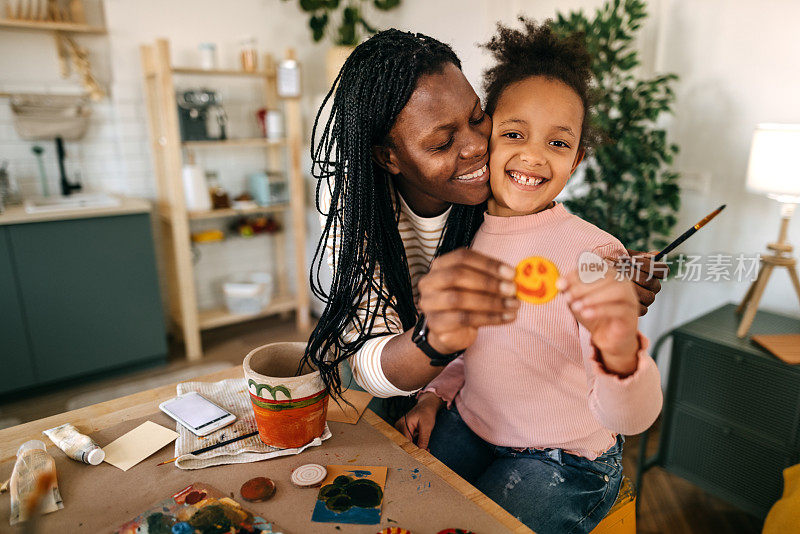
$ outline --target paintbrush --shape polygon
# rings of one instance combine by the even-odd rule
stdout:
[[[244,439],[257,435],[259,431],[253,431],[253,432],[235,437],[227,440],[222,441],[194,451],[188,453],[192,455],[197,455],[223,446]],[[164,465],[175,461],[180,457],[175,457],[175,458],[162,462],[156,465]]]
[[[652,261],[659,261],[668,253],[680,245],[720,213],[727,205],[723,204],[685,232],[671,243],[654,257]]]

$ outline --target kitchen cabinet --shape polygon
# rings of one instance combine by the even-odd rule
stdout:
[[[66,384],[72,379],[111,369],[165,359],[167,351],[165,329],[155,261],[149,213],[145,212],[6,225],[2,226],[5,246],[0,263],[0,275],[10,271],[10,276],[1,276],[3,308],[8,304],[11,314],[10,326],[3,325],[0,334],[4,362],[19,362],[10,376],[6,374],[0,380],[0,394],[32,385]]]
[[[3,370],[3,379],[0,383],[0,392],[17,387],[26,387],[36,382],[32,356],[24,323],[23,312],[12,261],[9,234],[7,228],[0,227],[0,356],[0,360]]]

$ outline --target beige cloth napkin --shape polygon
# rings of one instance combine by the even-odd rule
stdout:
[[[195,456],[190,452],[236,436],[257,430],[253,410],[244,378],[235,378],[212,383],[206,382],[184,382],[177,385],[178,395],[194,391],[199,393],[237,416],[237,420],[232,424],[202,439],[198,437],[181,425],[177,424],[178,438],[175,445],[176,466],[182,469],[196,469],[225,464],[256,462],[277,457],[297,454],[309,447],[318,446],[332,436],[327,424],[322,435],[302,447],[291,449],[278,449],[264,444],[257,435],[218,448]]]

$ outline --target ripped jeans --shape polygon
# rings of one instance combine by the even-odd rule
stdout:
[[[603,519],[615,502],[622,480],[622,445],[625,437],[619,435],[615,444],[594,461],[556,449],[525,449],[521,451],[512,448],[492,445],[473,433],[460,416],[454,403],[450,408],[439,411],[429,445],[430,452],[450,468],[533,530],[539,534],[569,534],[588,533]]]

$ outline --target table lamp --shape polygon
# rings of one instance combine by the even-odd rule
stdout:
[[[755,316],[759,302],[774,267],[786,267],[796,292],[800,299],[800,281],[796,266],[796,261],[792,254],[793,248],[787,239],[788,225],[796,204],[800,201],[800,134],[800,124],[759,124],[754,133],[751,146],[747,176],[747,189],[752,192],[763,194],[781,203],[781,222],[778,241],[766,246],[772,253],[762,255],[757,278],[750,286],[743,300],[737,309],[737,313],[744,312],[737,334],[742,339],[747,333]]]

